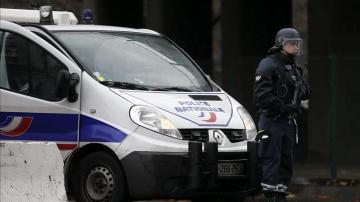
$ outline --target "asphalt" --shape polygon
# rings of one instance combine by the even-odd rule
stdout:
[[[331,170],[330,165],[322,164],[317,165],[311,164],[312,165],[302,164],[296,164],[294,168],[294,172],[291,186],[290,187],[289,201],[310,201],[348,202],[360,202],[360,165],[355,166],[353,165],[342,166],[338,166],[336,170],[337,170],[336,175],[334,178],[331,175]]]
[[[287,198],[289,202],[356,202],[360,202],[360,165],[346,165],[338,166],[335,178],[331,177],[331,170],[330,165],[324,164],[303,164],[297,163],[294,167],[292,182],[289,188],[289,194]],[[246,202],[264,202],[264,196],[260,195],[252,199],[247,199]]]
[[[330,166],[324,164],[312,165],[304,164],[295,164],[292,182],[289,188],[288,202],[360,202],[360,165],[356,166],[352,165],[348,166],[338,166],[335,179],[331,177]],[[246,199],[246,202],[265,202],[263,195],[259,195],[252,198]],[[186,200],[151,200],[151,202],[191,202]]]
[[[310,185],[291,185],[290,192],[287,198],[289,202],[360,202],[360,187],[359,185],[351,187],[352,186],[334,186],[330,185],[326,186]],[[260,195],[253,198],[246,199],[246,202],[265,202],[264,196]],[[150,200],[153,202],[192,202],[187,200]],[[147,202],[151,202],[150,201],[146,201]],[[143,201],[140,202],[146,202]]]
[[[336,178],[332,178],[329,165],[323,164],[313,165],[315,164],[295,164],[291,186],[289,186],[289,194],[287,198],[289,202],[360,202],[360,165],[340,166],[337,167]],[[160,199],[155,200],[139,201],[136,202],[192,202],[188,200],[176,200],[172,199],[168,200]],[[246,199],[246,202],[265,202],[264,197],[261,195]]]

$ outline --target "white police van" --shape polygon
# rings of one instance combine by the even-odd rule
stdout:
[[[253,120],[244,107],[212,82],[186,53],[164,36],[151,30],[92,25],[39,25],[39,11],[30,11],[27,17],[23,16],[25,12],[2,9],[1,13],[16,13],[9,17],[1,17],[18,23],[0,20],[0,141],[47,141],[56,142],[65,160],[65,178],[68,194],[78,201],[124,201],[130,199],[177,198],[210,201],[214,200],[235,201],[255,192],[258,188],[256,145],[253,141],[257,132]],[[56,21],[77,22],[72,17],[64,15],[66,19]],[[45,12],[41,14],[44,18],[53,15]],[[17,16],[23,17],[20,21]]]

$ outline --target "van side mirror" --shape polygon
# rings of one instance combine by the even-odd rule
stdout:
[[[64,98],[67,97],[69,102],[76,102],[78,98],[78,94],[76,91],[76,87],[80,80],[79,76],[77,73],[73,73],[71,74],[66,70],[60,70],[58,74],[56,83],[56,87],[55,94],[56,92],[56,97],[60,98]]]
[[[68,85],[70,77],[70,73],[66,70],[60,70],[58,73],[56,83],[55,94],[57,98],[61,98],[62,99],[68,96],[69,92],[69,87]]]
[[[71,102],[76,102],[78,98],[78,93],[76,91],[76,87],[79,82],[80,82],[80,78],[78,74],[77,73],[74,73],[70,74],[69,86],[69,90],[68,101]]]

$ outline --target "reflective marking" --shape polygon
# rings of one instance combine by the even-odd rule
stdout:
[[[261,186],[264,188],[276,190],[278,188],[274,185],[271,185],[263,183],[261,183]]]
[[[257,75],[255,78],[256,81],[259,81],[261,79],[261,75]]]
[[[278,184],[275,186],[276,185],[271,185],[263,183],[261,183],[261,185],[264,191],[273,191],[277,192],[286,193],[288,188],[288,187],[282,184]]]

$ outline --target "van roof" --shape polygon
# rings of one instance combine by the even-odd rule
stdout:
[[[111,31],[128,32],[139,33],[156,35],[160,35],[160,34],[154,31],[146,29],[124,28],[126,27],[105,26],[101,25],[43,25],[43,27],[44,27],[50,31]]]
[[[77,25],[78,21],[76,17],[72,12],[62,11],[52,11],[53,15],[54,25],[41,25],[50,31],[114,31],[127,32],[148,34],[157,35],[161,35],[154,31],[146,29],[138,29],[121,27],[87,24]],[[16,9],[0,8],[0,19],[9,21],[17,23],[34,24],[32,23],[39,24],[40,22],[40,10]]]
[[[17,23],[40,23],[40,14],[39,10],[18,9],[0,8],[0,19]],[[62,11],[52,11],[54,23],[57,24],[77,24],[78,22],[77,18],[76,17],[72,12]]]

